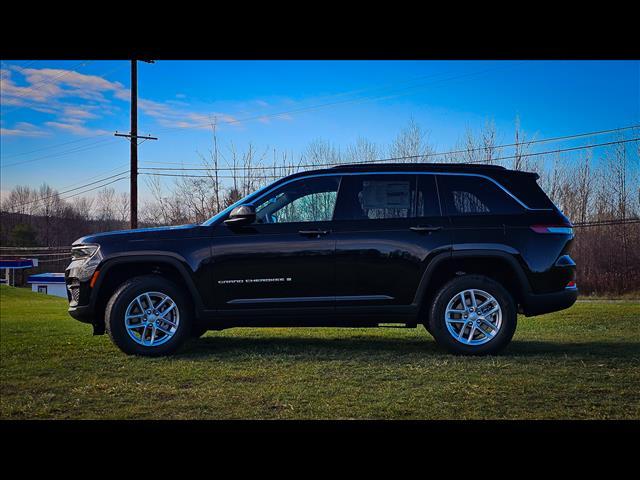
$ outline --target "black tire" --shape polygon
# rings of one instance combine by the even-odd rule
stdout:
[[[517,312],[514,300],[508,291],[499,283],[487,277],[479,275],[464,275],[456,278],[448,282],[438,291],[430,308],[429,321],[429,330],[438,344],[454,354],[469,355],[484,355],[495,354],[504,348],[511,340],[515,332],[517,323]],[[445,313],[448,303],[460,292],[470,289],[481,290],[491,295],[497,301],[502,313],[502,323],[496,335],[485,343],[477,345],[468,345],[456,339],[449,330],[445,318]],[[480,332],[472,338],[480,337],[484,337]],[[470,327],[463,327],[467,331],[471,333]],[[488,327],[483,327],[489,331]]]
[[[114,293],[107,304],[105,311],[105,325],[106,331],[114,344],[125,353],[146,356],[160,356],[172,354],[190,337],[193,316],[190,304],[183,290],[167,279],[158,275],[148,275],[133,278],[122,284]],[[175,302],[179,315],[178,325],[172,337],[165,343],[155,346],[144,346],[133,340],[127,331],[125,324],[125,314],[129,305],[137,296],[146,292],[159,292],[168,296]]]

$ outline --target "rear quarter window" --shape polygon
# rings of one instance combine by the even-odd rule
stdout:
[[[494,182],[485,178],[473,175],[438,175],[438,184],[444,207],[447,215],[455,216],[468,215],[505,215],[518,214],[524,211],[523,207]]]
[[[526,172],[509,172],[508,174],[496,173],[495,179],[529,207],[537,209],[552,209],[556,207],[537,182],[537,175]]]

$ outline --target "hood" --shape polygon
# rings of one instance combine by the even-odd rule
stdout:
[[[156,239],[171,239],[188,237],[193,235],[197,229],[202,228],[197,224],[187,224],[185,225],[146,228],[112,231],[93,234],[82,237],[73,242],[73,245],[82,244],[96,244],[116,242],[124,242],[133,240]]]

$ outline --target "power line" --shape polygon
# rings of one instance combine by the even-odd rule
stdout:
[[[640,140],[640,136],[636,138],[628,139],[588,145],[576,147],[572,147],[541,152],[533,153],[527,153],[503,157],[499,157],[491,160],[491,161],[495,161],[525,157],[544,155],[563,152],[580,150],[588,148],[593,148],[612,145],[617,144],[621,144]],[[486,163],[486,160],[476,160],[478,161],[467,162],[470,163]]]
[[[58,147],[70,144],[81,142],[85,142],[99,137],[103,137],[107,135],[107,133],[102,133],[104,134],[99,134],[94,136],[83,138],[73,140],[52,145],[47,146],[26,152],[22,152],[6,155],[5,154],[2,158],[6,159],[38,152],[43,150],[54,149]]]
[[[215,175],[197,175],[179,174],[159,173],[139,172],[140,175],[155,176],[177,177],[192,178],[213,178]],[[263,175],[259,178],[266,179],[273,179],[282,178],[281,176],[273,175]],[[217,178],[220,179],[232,179],[237,177],[230,175],[218,175]]]
[[[603,226],[615,225],[628,224],[635,224],[640,223],[640,218],[630,218],[632,219],[616,220],[592,221],[577,223],[573,224],[573,227],[582,227]]]
[[[640,129],[640,124],[610,129],[553,137],[536,140],[527,141],[491,146],[495,149],[521,146],[528,146],[534,144],[548,143],[573,139],[584,137],[595,136],[633,129]],[[485,151],[488,147],[476,147],[472,148],[450,151],[446,152],[430,153],[415,156],[415,158],[421,158],[425,157],[449,155],[481,151]],[[144,161],[148,164],[164,164],[187,165],[198,165],[198,164],[178,162]],[[234,168],[217,168],[220,170],[231,170]],[[277,168],[287,168],[287,166],[274,166]],[[241,167],[235,167],[239,170],[244,169]],[[275,168],[273,166],[264,168]],[[197,171],[202,169],[193,169]]]
[[[79,184],[106,174],[125,167],[128,164],[121,164],[114,168],[100,173],[91,177],[87,177],[77,182],[62,187],[60,188],[65,189]],[[33,203],[42,200],[55,197],[55,194],[50,196],[43,199],[38,199],[32,202]],[[84,184],[77,188],[83,188],[87,186],[91,185],[91,183],[87,184]],[[17,205],[16,208],[27,205],[28,203]],[[113,177],[107,177],[96,182],[99,182]],[[74,191],[73,190],[67,190],[67,192]],[[0,252],[3,248],[5,247],[0,247]],[[129,171],[125,171],[121,173],[126,173]],[[48,247],[41,247],[44,248],[50,248]],[[60,193],[57,194],[60,195]]]
[[[75,197],[82,194],[102,188],[122,180],[124,180],[128,179],[128,174],[127,176],[121,177],[104,184],[76,193],[65,197],[61,197],[61,200],[64,200]]]
[[[62,199],[66,198],[70,198],[76,195],[75,194],[67,197],[61,197],[63,195],[70,192],[85,188],[88,186],[94,185],[119,176],[129,174],[128,170],[90,183],[82,185],[78,187],[61,192],[57,192],[51,195],[45,197],[39,198],[14,206],[15,209],[21,207],[53,198],[58,197]],[[97,188],[108,185],[117,181],[128,177],[122,177],[103,185],[99,185]],[[95,189],[90,189],[90,191]]]
[[[67,189],[68,188],[79,184],[102,176],[115,171],[120,170],[128,165],[127,163],[123,163],[125,164],[120,164],[112,169],[105,171],[102,172],[93,176],[84,178],[83,179],[73,183],[59,188],[63,189]]]
[[[316,100],[331,99],[329,98],[343,97],[347,95],[351,95],[378,90],[382,90],[387,89],[394,86],[398,84],[403,84],[412,82],[428,78],[435,77],[447,74],[449,72],[437,72],[423,75],[422,75],[408,79],[396,81],[391,83],[387,83],[383,85],[379,85],[374,87],[362,88],[355,90],[348,91],[344,92],[340,92],[332,94],[320,96],[315,98]],[[265,114],[268,115],[279,115],[277,114]]]
[[[339,163],[301,164],[289,166],[266,166],[244,167],[224,167],[218,168],[218,170],[229,171],[268,170],[272,170],[276,168],[287,168],[291,169],[310,168],[327,167],[347,165],[377,163],[411,159],[426,158],[438,155],[453,154],[457,152],[443,152],[441,153],[435,153],[419,155],[404,156],[381,159],[359,161],[348,163],[341,162]],[[636,138],[587,145],[576,147],[570,147],[546,151],[499,157],[491,159],[492,162],[517,158],[544,155],[599,147],[625,143],[640,140],[640,137]],[[148,170],[173,171],[208,171],[213,170],[206,168],[186,168],[168,167],[164,168],[152,167],[141,167],[141,169]],[[161,173],[140,172],[146,175],[196,177],[209,178],[211,175],[176,175]],[[487,160],[478,160],[476,161],[470,161],[464,163],[487,163]],[[270,176],[274,178],[280,178],[276,176]]]
[[[105,138],[89,144],[84,145],[76,146],[68,150],[51,154],[46,155],[23,161],[11,163],[12,164],[2,165],[2,168],[7,168],[19,165],[21,165],[38,161],[45,159],[52,158],[69,155],[69,154],[78,153],[94,149],[95,148],[100,148],[117,141],[117,139],[109,138]]]

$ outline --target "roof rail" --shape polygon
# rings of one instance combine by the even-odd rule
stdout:
[[[366,164],[360,163],[358,164],[345,164],[333,166],[332,169],[359,168],[379,168],[384,167],[389,168],[432,169],[440,169],[444,170],[453,169],[485,170],[489,169],[494,170],[506,170],[504,166],[485,164],[455,163],[368,163]]]

